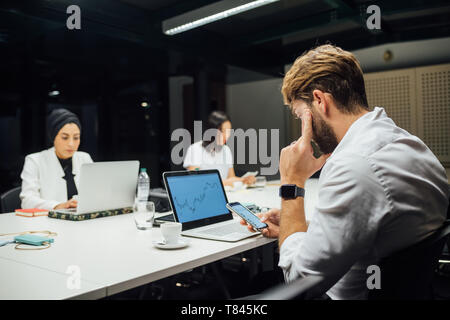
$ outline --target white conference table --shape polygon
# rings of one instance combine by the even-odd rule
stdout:
[[[0,234],[36,230],[47,230],[58,233],[50,249],[31,251],[15,250],[13,243],[0,248],[0,299],[96,299],[108,296],[167,277],[273,242],[275,239],[267,239],[260,235],[233,243],[193,238],[188,238],[189,244],[186,248],[175,250],[163,250],[153,247],[152,240],[161,238],[159,227],[144,231],[136,229],[133,214],[128,214],[83,221],[68,221],[43,217],[26,218],[17,216],[13,213],[0,214]],[[268,185],[263,190],[251,189],[227,193],[229,201],[251,202],[260,206],[279,207],[278,185]],[[314,178],[306,186],[306,209],[315,202],[315,189],[317,184]],[[70,271],[72,267],[79,269],[80,283],[78,288],[73,289],[67,283],[73,275]]]
[[[21,263],[7,259],[0,258],[0,269],[2,273],[0,276],[0,300],[46,300],[67,299],[79,297],[86,299],[99,299],[106,296],[106,289],[100,285],[81,280],[79,288],[73,288],[68,282],[68,274],[52,271],[24,263]]]

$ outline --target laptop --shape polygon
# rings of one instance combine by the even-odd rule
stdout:
[[[169,197],[169,201],[172,208],[174,217],[176,221],[182,223],[182,235],[186,236],[216,240],[233,242],[257,235],[260,232],[251,232],[244,226],[234,219],[232,213],[225,207],[228,201],[224,189],[220,175],[218,170],[198,170],[194,171],[181,171],[163,172],[163,178]]]
[[[120,209],[134,206],[137,184],[139,165],[139,161],[114,161],[112,162],[98,162],[81,165],[78,193],[78,204],[77,208],[52,210],[56,212],[70,214],[81,214],[90,213],[107,210]]]

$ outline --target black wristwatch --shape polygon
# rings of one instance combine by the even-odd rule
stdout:
[[[284,199],[285,200],[294,199],[298,197],[304,197],[305,191],[303,188],[299,187],[294,184],[285,184],[280,187],[279,192],[280,197]]]

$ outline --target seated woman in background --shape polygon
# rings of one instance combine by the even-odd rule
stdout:
[[[192,144],[188,149],[182,166],[188,170],[194,170],[199,169],[203,170],[210,169],[217,169],[220,173],[224,185],[232,186],[234,182],[241,181],[245,184],[252,184],[256,181],[254,176],[250,176],[243,178],[236,176],[233,166],[233,157],[230,148],[225,144],[230,136],[230,131],[232,127],[231,122],[226,114],[221,111],[214,111],[209,115],[205,131],[209,129],[217,129],[217,136],[214,136],[209,139],[205,139]]]
[[[55,109],[48,117],[48,133],[53,146],[49,149],[34,153],[26,156],[23,170],[21,174],[22,184],[22,188],[20,196],[22,208],[61,209],[77,207],[77,202],[73,197],[77,193],[77,187],[79,180],[79,176],[81,165],[85,163],[92,163],[93,161],[88,153],[77,151],[80,144],[80,134],[81,127],[80,122],[77,116],[71,112],[65,109]]]

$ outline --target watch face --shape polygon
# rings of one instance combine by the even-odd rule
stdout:
[[[281,187],[283,188],[282,192],[282,197],[285,198],[294,198],[295,196],[295,186],[286,185]]]

